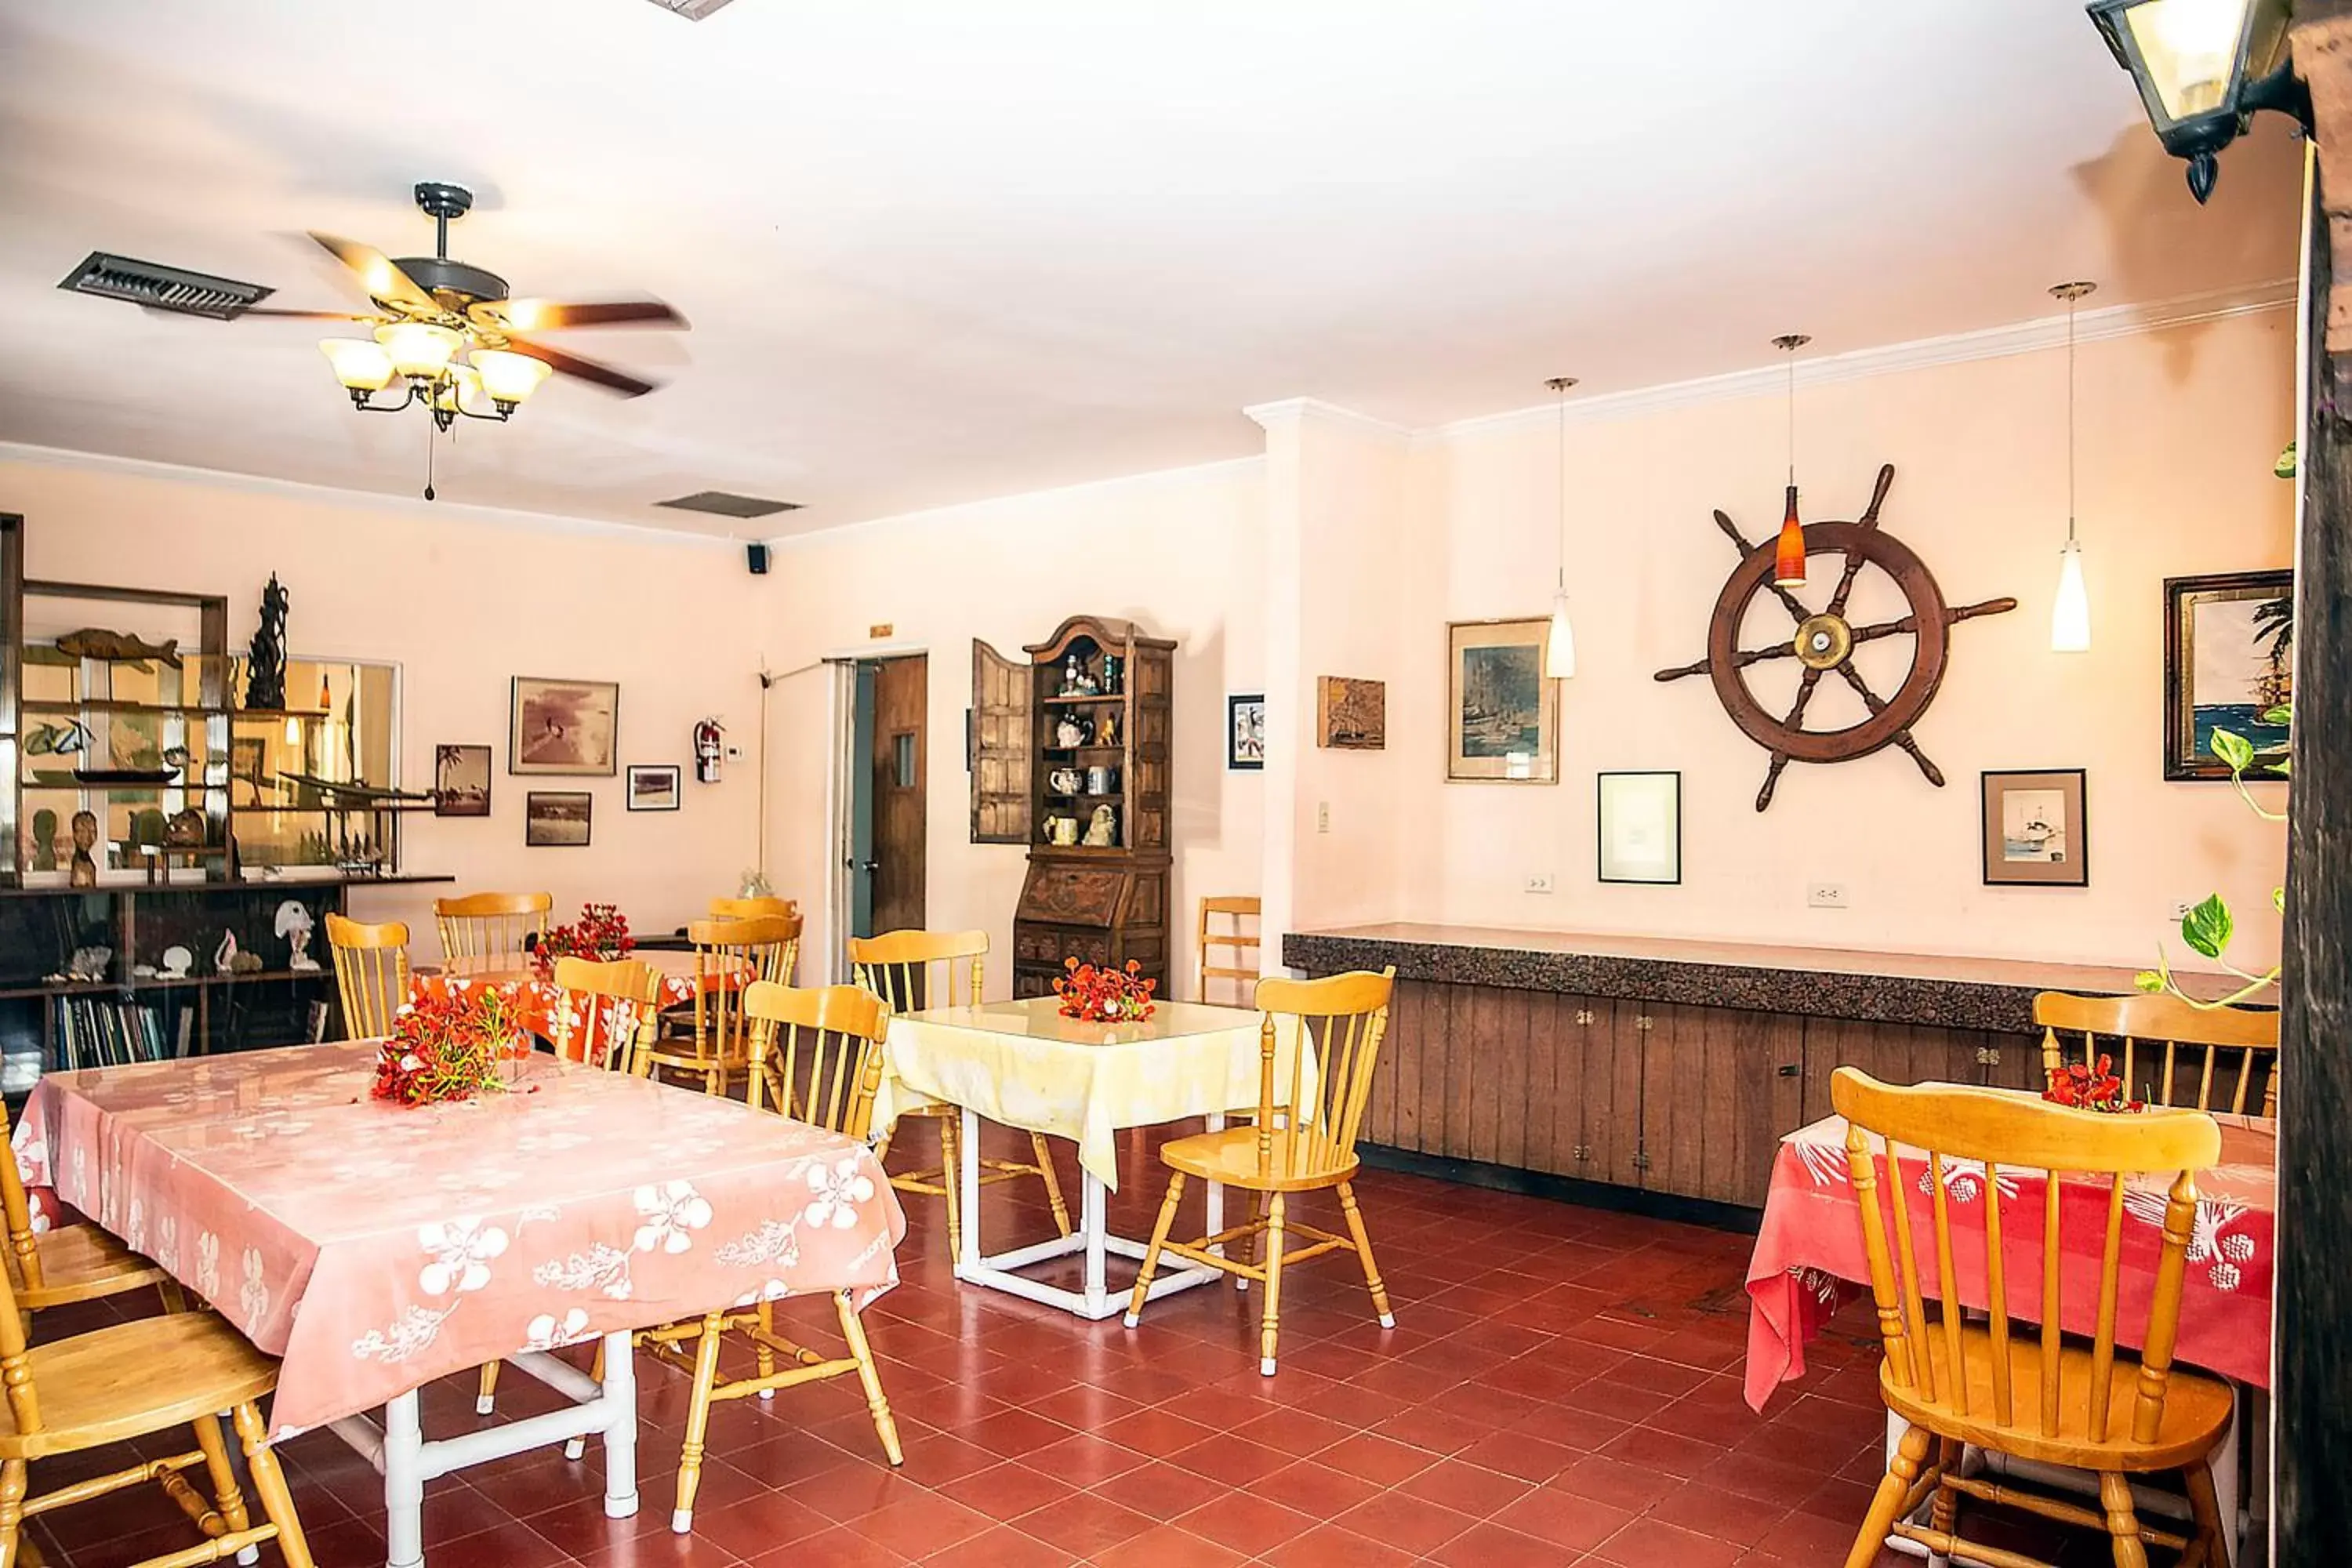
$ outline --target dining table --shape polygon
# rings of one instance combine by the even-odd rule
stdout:
[[[46,1075],[34,1089],[15,1136],[25,1173],[170,1273],[281,1364],[268,1418],[273,1440],[325,1425],[365,1455],[384,1478],[390,1568],[423,1563],[422,1496],[427,1479],[536,1447],[602,1438],[606,1514],[625,1518],[637,1510],[633,1332],[750,1300],[850,1289],[863,1304],[893,1287],[905,1216],[865,1142],[718,1098],[540,1054],[513,1063],[500,1089],[465,1100],[407,1108],[371,1097],[378,1045],[343,1042]],[[498,1359],[567,1396],[550,1412],[428,1440],[420,1427],[419,1387]],[[601,1381],[553,1352],[601,1339]]]
[[[1141,1260],[1147,1243],[1109,1233],[1107,1198],[1118,1186],[1118,1131],[1202,1118],[1215,1131],[1230,1110],[1259,1103],[1262,1015],[1257,1011],[1188,1002],[1158,1002],[1145,1020],[1108,1023],[1066,1016],[1058,997],[1047,996],[913,1010],[889,1020],[887,1068],[874,1114],[877,1128],[911,1107],[942,1103],[961,1109],[961,1253],[954,1261],[954,1277],[1098,1321],[1126,1309],[1128,1293],[1109,1294],[1106,1274],[1108,1255]],[[1081,1172],[1080,1223],[1073,1233],[989,1255],[982,1243],[979,1124],[982,1119],[1074,1142]],[[1084,1255],[1083,1285],[1076,1291],[1017,1271],[1072,1253]],[[1150,1300],[1223,1278],[1214,1268],[1164,1268],[1149,1288]],[[1223,1229],[1223,1186],[1205,1184],[1208,1232]],[[1286,1079],[1290,1051],[1277,1050],[1277,1070]]]

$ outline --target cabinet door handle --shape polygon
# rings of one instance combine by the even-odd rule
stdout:
[[[1655,1020],[1650,1016],[1638,1016],[1635,1020],[1635,1026],[1637,1030],[1646,1032],[1652,1030]]]
[[[1777,1065],[1776,1071],[1778,1076],[1783,1078],[1797,1078],[1801,1076],[1803,1065],[1800,1062],[1790,1062]]]
[[[1646,1152],[1638,1152],[1633,1157],[1632,1163],[1637,1170],[1647,1171],[1650,1167],[1650,1159]]]
[[[1592,1011],[1588,1009],[1580,1009],[1576,1013],[1575,1021],[1579,1026],[1590,1026],[1594,1021],[1594,1015]]]

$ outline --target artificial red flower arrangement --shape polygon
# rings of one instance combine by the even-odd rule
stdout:
[[[577,923],[557,924],[541,937],[534,952],[542,975],[551,972],[555,959],[570,955],[605,963],[625,957],[635,946],[625,916],[613,904],[584,903]]]
[[[392,1032],[381,1045],[372,1096],[409,1107],[468,1099],[503,1087],[499,1064],[507,1058],[528,1054],[530,1044],[513,999],[505,986],[468,985],[422,994],[394,1015]]]
[[[1113,1023],[1138,1022],[1150,1017],[1157,982],[1141,976],[1139,962],[1129,960],[1123,969],[1099,968],[1071,957],[1066,960],[1066,978],[1054,981],[1054,991],[1061,1000],[1061,1015],[1086,1021]]]
[[[2135,1112],[2144,1109],[2144,1101],[2126,1099],[2123,1082],[2113,1071],[2113,1060],[2110,1055],[2101,1054],[2093,1067],[2079,1063],[2070,1064],[2051,1074],[2042,1099],[2064,1106],[2110,1113]]]

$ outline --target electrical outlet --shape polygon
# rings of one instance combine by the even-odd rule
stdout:
[[[2187,920],[2195,905],[2189,900],[2179,900],[2170,907],[2170,920],[2176,923]]]
[[[1555,889],[1553,874],[1549,871],[1529,873],[1525,879],[1524,891],[1530,894],[1552,894]]]
[[[1330,831],[1330,807],[1328,802],[1318,802],[1317,805],[1317,833],[1327,834]]]
[[[1843,884],[1833,882],[1810,883],[1807,889],[1807,902],[1810,907],[1819,909],[1843,910],[1850,907],[1846,888]]]

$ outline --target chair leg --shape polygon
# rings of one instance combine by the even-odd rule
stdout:
[[[961,1260],[961,1112],[953,1112],[939,1120],[945,1209],[951,1263]]]
[[[184,1313],[188,1310],[184,1293],[178,1280],[166,1275],[157,1282],[159,1296],[167,1313]]]
[[[696,1362],[671,1527],[676,1534],[690,1533],[694,1501],[705,1454],[712,1391],[716,1378],[724,1317],[720,1311],[706,1315],[698,1342]]]
[[[1265,1261],[1264,1231],[1266,1194],[1254,1191],[1250,1195],[1250,1233],[1247,1240],[1252,1266],[1262,1268]],[[1235,1274],[1234,1286],[1237,1292],[1247,1293],[1251,1281],[1247,1275]]]
[[[315,1568],[279,1460],[266,1440],[266,1428],[256,1405],[249,1403],[236,1406],[234,1418],[250,1474],[264,1513],[278,1529],[278,1543],[287,1568]]]
[[[849,1292],[836,1292],[835,1302],[844,1335],[855,1358],[873,1423],[888,1461],[894,1468],[902,1464],[904,1457],[898,1430],[880,1384],[877,1368],[856,1309]]]
[[[1032,1131],[1034,1157],[1041,1175],[1059,1235],[1066,1237],[1071,1234],[1070,1220],[1059,1184],[1053,1156],[1044,1135]]]
[[[2209,1461],[2188,1466],[2183,1473],[2189,1500],[2200,1535],[2206,1541],[2206,1568],[2231,1568],[2232,1558],[2229,1528],[2221,1512]]]
[[[2127,1479],[2117,1472],[2102,1472],[2099,1477],[2100,1499],[2105,1513],[2115,1568],[2147,1568],[2147,1561]]]
[[[1350,1183],[1340,1183],[1338,1189],[1344,1215],[1360,1260],[1380,1324],[1383,1329],[1394,1328],[1395,1321],[1384,1286],[1378,1274],[1367,1231]]]
[[[0,1465],[0,1568],[18,1568],[24,1500],[27,1485],[27,1463],[22,1460],[10,1460]]]
[[[198,1447],[204,1455],[215,1500],[215,1505],[230,1532],[240,1533],[250,1527],[249,1516],[229,1458],[224,1436],[217,1416],[205,1415],[192,1424]]]
[[[764,1298],[757,1304],[757,1322],[762,1337],[755,1344],[757,1375],[762,1381],[773,1375],[775,1369],[775,1352],[763,1337],[773,1332],[772,1302]],[[757,1396],[763,1401],[772,1401],[775,1392],[773,1388],[761,1388]]]
[[[1944,1479],[1959,1472],[1965,1446],[1956,1439],[1939,1436],[1936,1445],[1935,1468],[1938,1483],[1932,1500],[1930,1521],[1932,1528],[1947,1534],[1957,1533],[1958,1494],[1956,1489],[1944,1483]],[[1949,1557],[1930,1552],[1928,1560],[1931,1568],[1948,1568]]]
[[[1276,1373],[1280,1291],[1284,1258],[1286,1194],[1278,1191],[1269,1194],[1265,1237],[1266,1252],[1265,1300],[1261,1333],[1261,1374],[1267,1377]]]
[[[477,1404],[477,1415],[487,1416],[495,1412],[495,1394],[502,1364],[499,1360],[481,1364],[479,1372]]]
[[[1845,1568],[1871,1568],[1895,1523],[1905,1496],[1916,1478],[1930,1447],[1931,1433],[1915,1425],[1905,1431],[1886,1474],[1882,1479],[1845,1562]]]
[[[1154,1231],[1136,1280],[1125,1321],[1126,1326],[1132,1328],[1139,1325],[1140,1313],[1146,1302],[1150,1287],[1175,1218],[1186,1177],[1182,1172],[1171,1172],[1166,1194],[1155,1225]]]

